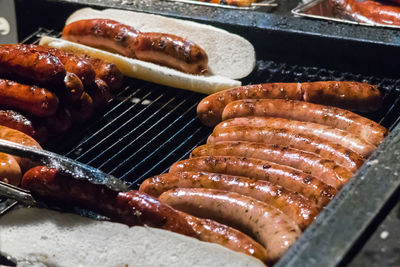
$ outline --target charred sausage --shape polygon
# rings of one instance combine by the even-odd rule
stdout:
[[[311,224],[319,212],[319,208],[315,207],[309,200],[300,194],[294,193],[272,183],[267,181],[259,180],[243,177],[212,173],[198,172],[182,172],[178,173],[167,173],[149,178],[142,183],[139,190],[153,196],[157,197],[164,192],[176,188],[208,188],[234,192],[251,197],[260,201],[264,202],[281,211],[290,217],[298,224],[301,229],[304,229]]]
[[[327,180],[335,180],[340,179],[345,180],[354,175],[353,173],[341,166],[337,165],[334,161],[327,159],[323,159],[314,154],[287,147],[276,145],[272,145],[260,143],[244,142],[233,142],[222,142],[214,144],[203,145],[198,147],[191,152],[191,157],[206,156],[232,156],[261,159],[292,167],[300,170],[324,181]]]
[[[207,72],[208,57],[205,51],[197,45],[190,41],[180,37],[171,34],[161,33],[140,32],[132,27],[125,25],[113,20],[105,19],[90,19],[86,20],[81,20],[73,22],[65,26],[62,33],[62,38],[67,40],[118,53],[124,56],[154,63],[170,67],[187,73],[200,74]]]
[[[244,196],[237,193],[213,189],[195,188],[180,188],[164,192],[159,198],[160,201],[182,211],[198,217],[211,219],[238,229],[252,236],[266,248],[268,257],[271,262],[278,260],[283,254],[296,240],[300,235],[301,231],[295,222],[283,213],[267,204],[247,196]]]
[[[207,157],[198,157],[184,160],[174,163],[170,168],[169,173],[184,172],[202,172],[217,173],[238,176],[242,176],[259,180],[266,180],[279,185],[288,190],[294,191],[299,193],[310,199],[316,206],[321,207],[327,204],[336,194],[337,190],[331,186],[312,176],[298,170],[285,166],[272,163],[268,161],[256,159],[225,156],[209,156]]]
[[[213,130],[216,131],[237,126],[267,127],[290,130],[297,133],[313,135],[321,138],[341,145],[359,154],[364,157],[368,157],[377,147],[361,138],[343,130],[316,123],[291,120],[283,118],[261,117],[236,117],[238,118],[229,119],[218,124]]]
[[[96,78],[94,83],[90,86],[86,88],[86,92],[89,94],[93,101],[93,106],[94,110],[98,111],[104,109],[106,106],[111,97],[110,89],[109,88],[106,82],[99,78]]]
[[[83,93],[79,101],[68,107],[70,111],[72,118],[73,123],[81,124],[83,123],[92,117],[94,111],[94,107],[93,100],[88,93],[84,92]]]
[[[274,99],[270,99],[250,100],[240,100],[229,103],[225,108],[221,119],[225,120],[236,117],[258,116],[265,117],[280,117],[295,120],[313,122],[344,130],[362,138],[373,145],[379,145],[387,134],[387,130],[382,126],[373,121],[349,111],[338,108],[309,103],[301,101]]]
[[[245,141],[258,143],[275,144],[286,146],[300,150],[306,151],[320,156],[321,158],[330,159],[349,170],[354,172],[363,164],[364,160],[358,153],[345,148],[342,146],[311,135],[301,134],[291,131],[283,129],[278,129],[267,127],[246,127],[239,126],[225,129],[211,133],[207,141],[208,144],[213,144],[218,142],[233,141]]]
[[[85,180],[79,180],[75,179],[69,174],[63,174],[54,169],[43,166],[38,166],[25,173],[20,186],[31,191],[34,196],[46,201],[56,202],[69,205],[75,205],[92,210],[110,218],[111,220],[129,225],[146,225],[159,228],[194,237],[204,241],[218,243],[234,250],[258,257],[264,261],[266,260],[266,253],[264,248],[259,244],[249,237],[233,229],[209,220],[203,220],[175,210],[169,206],[159,202],[158,200],[144,193],[133,190],[128,192],[115,192],[101,185],[92,184]]]
[[[381,104],[381,95],[379,90],[375,86],[364,83],[350,82],[327,81],[325,82],[295,83],[269,83],[243,86],[215,93],[203,99],[199,104],[197,108],[197,112],[200,119],[206,126],[213,126],[220,122],[223,110],[227,104],[233,101],[243,99],[284,99],[299,100],[321,104],[331,105],[365,112],[377,110]]]
[[[0,106],[2,107],[15,109],[29,113],[29,114],[41,117],[45,117],[53,115],[57,110],[59,103],[58,97],[54,94],[46,89],[35,86],[25,85],[19,83],[4,79],[0,79]]]

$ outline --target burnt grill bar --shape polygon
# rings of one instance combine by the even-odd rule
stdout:
[[[385,38],[380,30],[359,28],[358,37],[352,38],[351,26],[345,24],[342,31],[327,23],[321,23],[322,29],[315,30],[315,25],[308,20],[280,18],[272,13],[264,24],[265,14],[258,12],[250,13],[226,11],[201,12],[205,7],[198,8],[199,12],[193,16],[197,8],[190,8],[186,5],[178,5],[176,9],[162,9],[170,4],[156,1],[145,5],[149,12],[194,19],[213,24],[243,35],[255,45],[258,59],[256,68],[251,75],[243,80],[243,84],[266,82],[301,82],[323,80],[349,80],[372,83],[379,86],[384,96],[383,106],[379,111],[365,115],[392,130],[391,134],[350,182],[289,251],[276,266],[333,266],[339,263],[372,221],[399,185],[393,175],[400,172],[396,163],[400,161],[400,140],[398,123],[400,119],[400,80],[395,78],[398,72],[389,67],[400,51],[395,38]],[[51,141],[46,147],[51,150],[99,168],[128,182],[135,189],[145,178],[168,171],[169,166],[176,161],[187,157],[192,149],[205,142],[212,129],[202,125],[196,117],[196,105],[205,95],[173,89],[134,79],[127,79],[123,90],[110,101],[106,110],[93,119],[91,123],[75,129],[66,136]],[[59,32],[68,14],[79,6],[69,5],[64,1],[42,0],[53,8],[54,30],[41,28],[25,39],[25,43],[37,43],[41,35],[59,36]],[[38,5],[31,6],[30,1],[16,0],[17,8],[22,5],[19,16],[25,15],[28,10],[35,10]],[[49,25],[47,16],[45,21],[39,17],[36,25],[24,26],[20,32],[36,30],[38,26]],[[350,52],[353,45],[360,49],[360,57],[367,56],[369,51],[377,51],[368,58],[359,59]],[[346,220],[352,224],[346,229],[336,229],[338,220]],[[268,33],[268,41],[257,40],[261,33]],[[383,55],[387,56],[386,65],[378,65]],[[244,20],[247,16],[253,16],[254,24]],[[306,32],[303,28],[310,28],[318,33]],[[119,4],[119,0],[112,0],[108,5]],[[232,23],[236,15],[242,18]],[[291,1],[280,1],[281,6]],[[332,50],[328,45],[340,47]],[[336,236],[331,230],[339,231]],[[320,34],[324,30],[330,34]],[[362,205],[364,210],[356,209]],[[391,29],[386,32],[395,34]]]

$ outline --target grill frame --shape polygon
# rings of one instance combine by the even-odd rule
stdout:
[[[201,21],[216,25],[240,34],[248,39],[255,45],[257,53],[264,60],[258,61],[257,68],[262,68],[265,61],[282,60],[289,65],[294,62],[302,62],[305,68],[317,68],[326,67],[345,72],[349,70],[359,73],[356,80],[361,80],[373,73],[382,77],[396,77],[396,73],[388,67],[394,63],[393,59],[400,55],[398,32],[388,30],[381,33],[374,29],[365,29],[361,27],[343,26],[342,36],[334,26],[307,20],[301,20],[301,26],[297,18],[280,17],[273,14],[251,13],[255,17],[250,21],[239,20],[234,23],[226,23],[231,18],[236,18],[237,14],[243,15],[245,13],[217,12],[202,13],[205,9],[187,8],[187,4],[172,9],[166,4],[153,4],[142,6],[142,3],[125,6],[118,0],[105,1],[101,5],[97,1],[85,0],[80,0],[73,4],[68,1],[61,1],[43,0],[42,3],[51,3],[53,7],[62,7],[62,13],[54,12],[53,16],[63,14],[56,19],[56,30],[61,25],[58,21],[64,22],[66,17],[65,5],[69,4],[67,9],[76,9],[85,6],[108,6],[155,13]],[[373,199],[366,198],[371,204],[368,216],[362,215],[354,219],[358,223],[356,227],[351,228],[351,238],[347,235],[341,235],[327,244],[326,239],[326,233],[319,229],[328,229],[338,223],[332,219],[341,207],[349,214],[355,212],[341,200],[351,196],[354,203],[363,204],[360,195],[353,196],[359,184],[350,183],[340,193],[304,234],[276,266],[315,266],[325,260],[328,266],[334,266],[341,262],[350,248],[354,245],[362,233],[374,220],[397,186],[389,179],[388,183],[384,183],[381,189],[386,193]],[[398,121],[394,121],[391,134],[357,174],[355,178],[365,183],[371,180],[376,173],[383,174],[382,177],[391,177],[400,168],[395,164],[400,158],[396,151],[400,149],[399,141],[396,136],[399,131]],[[374,55],[367,59],[360,59],[351,54],[356,50],[348,48],[355,46],[363,57],[374,51]],[[398,82],[396,82],[392,91],[387,95],[386,100],[398,96]],[[290,43],[299,38],[297,45],[313,44],[304,50],[296,48]],[[262,33],[272,39],[271,43],[265,43],[256,39]],[[256,81],[260,78],[255,70],[244,82]],[[345,49],[341,55],[339,49],[332,51],[326,48],[327,43]],[[386,55],[387,62],[385,66],[379,65],[382,55]],[[347,58],[351,62],[337,62],[338,55]],[[329,34],[321,33],[321,30],[315,30],[316,25],[324,27]],[[30,1],[17,0],[17,6],[23,2],[25,10],[30,8],[25,5]],[[355,38],[350,35],[354,32],[350,29],[361,29]],[[398,105],[392,105],[386,110],[393,110],[397,114]],[[305,77],[298,77],[294,75],[292,81],[304,81]],[[365,67],[366,63],[380,66],[369,69]],[[375,160],[379,160],[379,166],[368,165]],[[306,31],[298,27],[310,27],[314,31]],[[44,26],[46,24],[36,24],[31,27]],[[187,155],[182,155],[175,159],[179,160]],[[322,46],[317,52],[313,53],[318,46]],[[336,251],[330,251],[330,247],[335,247]],[[81,132],[84,132],[92,126],[88,126]],[[389,34],[393,34],[393,39],[388,38]],[[287,42],[280,46],[282,39]],[[73,132],[71,138],[78,136]],[[369,190],[377,189],[370,186]],[[266,17],[268,22],[262,22]],[[302,51],[304,55],[297,55]],[[314,252],[319,251],[320,256]],[[273,79],[278,79],[279,75]]]

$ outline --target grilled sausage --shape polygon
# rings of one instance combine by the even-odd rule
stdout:
[[[0,125],[8,127],[12,129],[17,130],[26,134],[30,136],[40,143],[42,143],[46,140],[47,134],[47,130],[43,127],[42,127],[37,123],[35,123],[22,114],[12,110],[0,110]]]
[[[226,105],[233,101],[243,99],[284,99],[299,100],[316,103],[336,106],[365,112],[377,110],[381,104],[381,95],[379,90],[374,86],[365,83],[349,82],[326,81],[324,82],[296,83],[269,83],[243,86],[215,93],[203,99],[199,104],[197,108],[197,112],[200,119],[206,126],[213,126],[220,122],[223,111]]]
[[[154,63],[170,67],[187,73],[198,74],[204,74],[207,70],[208,59],[204,50],[192,42],[183,38],[171,34],[161,33],[152,33],[148,32],[142,33],[131,27],[112,20],[104,19],[90,19],[88,20],[81,20],[73,22],[65,26],[62,33],[62,38],[67,40],[118,53],[124,56]]]
[[[70,111],[72,118],[73,123],[81,124],[83,123],[92,117],[94,110],[93,100],[92,99],[88,93],[84,92],[83,93],[80,99],[77,103],[75,103],[69,107],[68,108]]]
[[[60,135],[64,134],[71,128],[72,124],[72,117],[70,111],[64,107],[60,107],[56,114],[52,116],[45,119],[44,124],[49,134],[54,136],[55,135]]]
[[[75,74],[81,81],[85,87],[93,83],[95,78],[95,71],[93,67],[89,62],[84,59],[73,54],[56,48],[52,48],[44,46],[36,45],[26,45],[38,51],[42,51],[47,52],[53,55],[59,59],[64,66],[66,71]]]
[[[71,73],[67,72],[66,76],[64,78],[64,83],[62,86],[58,87],[55,88],[55,92],[59,97],[62,103],[68,105],[78,102],[82,95],[84,91],[84,88],[82,83],[78,76],[73,73]]]
[[[400,25],[400,7],[397,5],[384,2],[376,1],[367,1],[345,0],[329,0],[335,14],[348,17],[356,21],[365,23],[374,24],[378,23],[381,24],[396,25]]]
[[[23,145],[41,149],[41,147],[37,141],[36,141],[31,137],[17,130],[12,129],[8,127],[2,126],[0,124],[0,139],[2,139]],[[22,171],[23,172],[24,172],[30,168],[35,165],[27,158],[22,158],[14,156],[15,159],[18,163]]]
[[[115,64],[108,62],[98,58],[91,57],[87,55],[82,55],[82,57],[90,63],[93,67],[95,71],[96,75],[96,77],[104,81],[112,92],[114,92],[120,89],[122,85],[123,81],[123,75],[119,70]]]
[[[255,158],[270,161],[275,163],[292,167],[300,170],[324,181],[329,180],[346,180],[353,176],[353,173],[341,166],[337,165],[334,161],[327,159],[322,159],[314,154],[287,147],[276,145],[272,145],[260,143],[244,142],[222,142],[214,144],[203,145],[198,147],[191,152],[191,157],[206,156],[233,156],[251,158]]]
[[[295,120],[312,122],[321,124],[344,130],[360,137],[370,143],[375,145],[379,145],[387,134],[387,130],[382,126],[373,121],[351,112],[343,109],[326,106],[299,101],[290,100],[272,99],[250,100],[240,100],[229,103],[225,108],[221,119],[225,120],[236,117],[258,116],[265,117],[280,117]]]
[[[39,166],[29,170],[23,177],[21,184],[23,188],[30,190],[35,197],[53,203],[55,201],[61,204],[72,205],[76,205],[91,210],[108,217],[114,221],[126,224],[130,226],[137,225],[146,225],[159,228],[194,237],[204,241],[208,241],[218,243],[234,250],[249,254],[265,260],[265,250],[256,242],[249,237],[239,232],[225,226],[212,221],[199,219],[173,209],[169,206],[161,203],[156,199],[144,193],[133,190],[128,192],[115,192],[101,185],[92,184],[85,180],[78,180],[69,174],[63,174],[54,169],[43,166]]]
[[[238,229],[252,236],[266,248],[268,257],[271,262],[276,261],[296,240],[299,236],[301,232],[297,224],[286,215],[265,203],[249,197],[241,195],[237,193],[213,189],[195,188],[180,188],[164,192],[159,198],[160,201],[180,210],[201,218],[208,218],[222,223]]]
[[[216,189],[233,192],[248,196],[268,204],[278,209],[287,215],[297,223],[302,230],[311,224],[319,212],[319,208],[315,207],[308,199],[301,195],[284,189],[267,181],[257,180],[244,177],[202,172],[182,172],[180,173],[167,173],[152,177],[144,181],[141,185],[139,190],[153,196],[157,197],[164,192],[176,188],[205,188]]]
[[[2,153],[0,153],[0,181],[8,183],[12,185],[18,186],[20,182],[22,176],[22,172],[20,167],[19,164],[14,157],[8,154]]]
[[[62,84],[66,73],[65,67],[57,57],[47,52],[34,50],[30,45],[0,45],[0,75],[9,75],[20,78],[43,85],[46,84],[57,85]]]
[[[89,94],[93,101],[93,106],[94,110],[98,111],[104,109],[106,106],[111,97],[110,90],[106,82],[99,78],[96,78],[94,83],[90,86],[86,88],[86,92]]]
[[[15,82],[3,79],[0,79],[0,107],[10,108],[29,113],[29,114],[41,117],[45,117],[53,115],[56,111],[58,107],[59,101],[56,95],[45,89],[40,87],[25,85]]]
[[[209,156],[207,157],[198,157],[184,160],[174,163],[170,168],[169,173],[184,172],[206,172],[248,177],[258,180],[266,180],[279,185],[288,190],[294,191],[299,193],[310,199],[315,206],[322,207],[328,203],[336,194],[337,190],[322,181],[293,168],[272,163],[268,161],[256,159],[225,156]]]
[[[207,141],[208,144],[213,144],[218,142],[233,141],[245,141],[258,143],[275,144],[286,146],[316,154],[322,158],[329,159],[353,172],[354,172],[363,164],[364,160],[358,153],[345,148],[342,146],[311,135],[299,134],[295,132],[283,129],[277,129],[266,127],[246,127],[238,126],[236,127],[228,128],[212,133],[209,137]]]
[[[350,133],[339,129],[320,124],[309,122],[290,120],[282,118],[252,117],[236,117],[238,118],[229,119],[218,124],[214,129],[214,131],[218,131],[222,129],[238,126],[267,127],[290,130],[297,133],[317,136],[321,138],[341,145],[359,154],[364,157],[368,157],[376,148],[376,146],[372,145],[361,138]]]

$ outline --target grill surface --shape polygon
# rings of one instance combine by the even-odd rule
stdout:
[[[73,129],[70,134],[50,141],[46,148],[90,165],[124,180],[130,184],[132,188],[137,188],[144,179],[167,171],[174,162],[187,157],[192,149],[205,142],[212,129],[202,125],[196,117],[196,105],[205,95],[166,87],[147,82],[131,79],[127,79],[122,91],[111,100],[104,113],[92,119],[92,123],[80,129]],[[349,80],[365,82],[378,85],[384,95],[383,107],[376,112],[366,115],[370,118],[391,129],[397,124],[400,113],[399,97],[400,93],[400,80],[389,79],[324,69],[310,66],[301,66],[271,61],[258,61],[256,69],[249,77],[244,80],[242,84],[265,82],[300,82],[324,80]],[[41,35],[59,36],[58,32],[41,28],[23,41],[27,43],[38,43]]]

